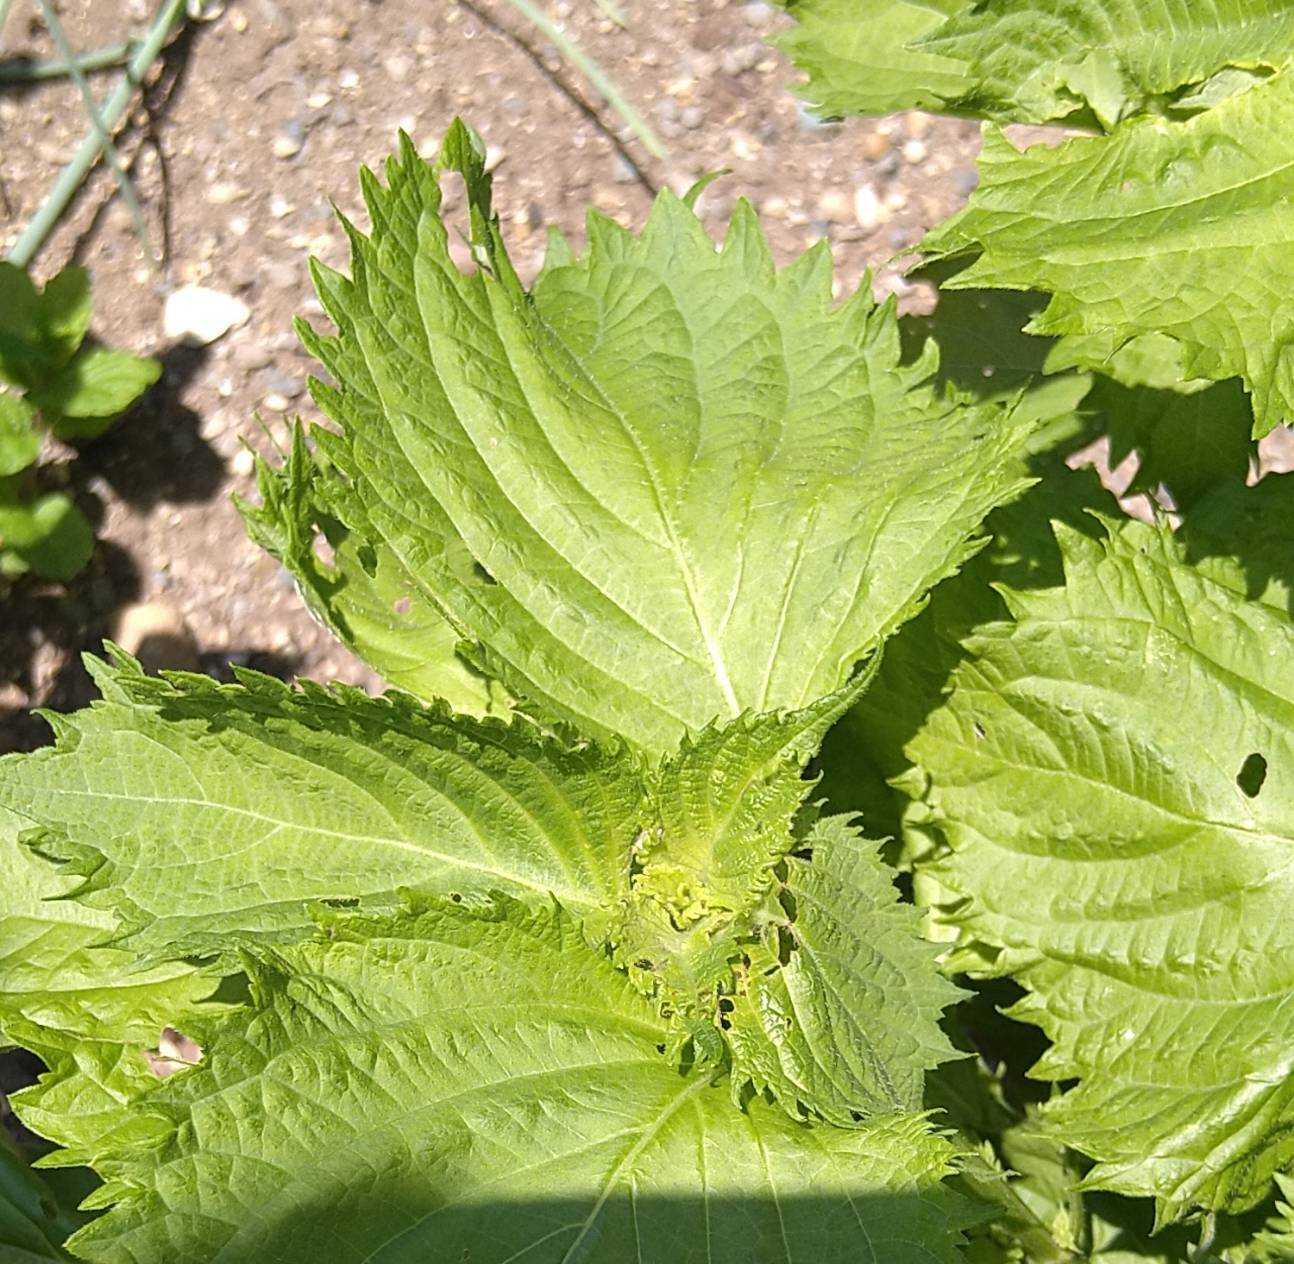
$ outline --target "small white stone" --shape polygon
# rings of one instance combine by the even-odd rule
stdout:
[[[487,146],[484,164],[484,168],[487,173],[493,172],[506,157],[506,150],[498,146]]]
[[[856,220],[860,227],[869,231],[875,228],[888,217],[882,205],[875,186],[870,183],[863,183],[854,192],[853,207]]]
[[[230,463],[233,473],[240,477],[248,477],[253,473],[255,466],[254,454],[246,448],[240,448],[233,456]]]
[[[328,92],[320,91],[312,94],[307,98],[306,103],[309,108],[315,110],[322,109],[331,103],[332,97]]]
[[[246,304],[233,296],[197,285],[187,285],[173,292],[166,300],[163,317],[164,332],[168,338],[204,345],[212,343],[232,329],[245,323],[250,318],[250,311]]]
[[[300,151],[302,146],[300,140],[290,135],[280,134],[275,137],[272,143],[272,151],[277,158],[285,160],[296,156]]]
[[[339,87],[344,90],[354,90],[359,87],[360,79],[358,73],[352,69],[342,70],[338,80]]]
[[[842,222],[848,214],[849,204],[846,196],[838,191],[830,191],[823,194],[819,201],[819,211],[824,218],[838,222]]]
[[[216,205],[223,205],[231,203],[245,196],[245,191],[235,184],[227,182],[218,182],[210,187],[207,194],[207,202]]]
[[[918,164],[924,161],[928,154],[927,144],[918,139],[911,139],[904,144],[902,148],[903,157],[910,164]]]
[[[275,392],[264,396],[263,403],[266,408],[272,411],[280,413],[286,412],[290,406],[290,402],[283,394]]]
[[[276,219],[281,219],[292,213],[295,208],[284,198],[280,195],[275,194],[271,199],[269,209],[271,216]]]

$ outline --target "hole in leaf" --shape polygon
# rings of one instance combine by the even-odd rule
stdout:
[[[1250,799],[1256,798],[1263,786],[1267,775],[1267,761],[1260,753],[1254,752],[1246,757],[1236,777],[1237,786]]]
[[[152,1073],[159,1079],[165,1078],[183,1069],[200,1064],[204,1050],[194,1041],[168,1025],[162,1029],[156,1050],[143,1050],[144,1057]]]

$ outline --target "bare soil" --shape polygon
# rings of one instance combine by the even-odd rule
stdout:
[[[311,367],[290,329],[293,315],[320,316],[306,273],[308,256],[345,268],[347,251],[331,203],[363,224],[356,168],[381,164],[402,127],[429,154],[450,119],[462,114],[494,150],[497,200],[510,246],[524,274],[538,268],[547,224],[557,224],[577,243],[589,205],[636,227],[660,186],[683,190],[705,171],[731,169],[701,200],[703,219],[719,234],[738,195],[752,200],[783,263],[823,236],[833,244],[841,294],[859,285],[870,266],[878,292],[906,292],[894,259],[970,193],[978,141],[975,126],[919,115],[838,125],[817,121],[791,94],[795,70],[761,40],[787,20],[769,4],[718,0],[622,0],[623,29],[593,0],[565,0],[546,9],[602,66],[663,137],[669,159],[653,159],[573,68],[504,0],[234,0],[205,21],[193,22],[171,46],[119,139],[168,260],[161,275],[148,267],[108,172],[94,174],[36,262],[40,279],[75,259],[93,272],[98,336],[165,361],[165,378],[116,430],[81,452],[51,451],[48,479],[68,484],[97,524],[102,543],[89,570],[71,585],[24,584],[0,606],[0,748],[42,740],[26,708],[78,706],[89,694],[78,653],[97,648],[130,602],[166,602],[189,624],[205,668],[219,675],[241,662],[279,673],[380,683],[307,616],[286,574],[246,539],[230,493],[252,494],[250,453],[283,442],[294,414],[314,415],[304,386]],[[73,85],[54,81],[31,89],[0,83],[0,250],[10,246],[87,128]],[[237,296],[252,310],[249,321],[208,347],[168,346],[162,332],[163,303],[171,289],[193,282]],[[63,0],[58,7],[76,48],[98,47],[143,29],[152,0]],[[0,37],[0,62],[54,56],[32,0],[18,0]],[[94,77],[105,93],[117,71]]]

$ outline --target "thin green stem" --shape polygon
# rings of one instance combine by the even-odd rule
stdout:
[[[596,5],[606,18],[622,29],[626,29],[628,25],[625,13],[616,0],[595,0]]]
[[[125,64],[138,47],[138,42],[130,41],[109,46],[78,55],[70,62],[62,59],[34,62],[18,60],[8,65],[0,65],[0,83],[18,83],[42,81],[72,75],[75,69],[85,74]]]
[[[69,41],[50,0],[38,0],[46,26],[77,87],[93,131],[97,136],[101,153],[111,169],[120,193],[130,212],[137,236],[147,258],[156,265],[158,261],[153,251],[146,221],[135,189],[100,113],[87,79],[79,67]]]
[[[60,173],[54,185],[10,252],[8,260],[17,266],[25,268],[30,264],[99,157],[101,150],[98,132],[92,128],[71,160]],[[98,114],[104,129],[113,129],[126,112],[138,87],[184,13],[186,0],[164,0],[128,66],[122,80]]]
[[[622,94],[617,86],[595,61],[590,57],[569,37],[536,5],[529,0],[507,0],[511,5],[542,32],[575,67],[583,74],[614,110],[619,113],[631,131],[652,155],[661,159],[667,158],[667,151],[663,143],[647,123]]]

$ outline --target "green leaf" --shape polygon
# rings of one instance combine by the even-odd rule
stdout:
[[[1029,325],[1032,332],[1083,338],[1065,360],[1100,370],[1107,354],[1138,338],[1154,334],[1178,343],[1184,376],[1220,381],[1238,375],[1253,398],[1255,437],[1289,417],[1294,393],[1294,329],[1281,296],[1294,280],[1294,257],[1285,245],[1294,226],[1294,169],[1274,139],[1294,134],[1294,74],[1284,73],[1183,123],[1152,118],[1124,125],[1109,137],[1071,140],[1056,148],[1036,146],[1020,154],[1000,132],[988,130],[980,162],[983,179],[968,208],[927,238],[924,248],[936,254],[983,253],[949,285],[1044,290],[1052,295],[1048,308]]]
[[[1181,534],[1187,555],[1200,573],[1256,601],[1260,601],[1288,614],[1294,614],[1294,554],[1290,547],[1290,524],[1294,519],[1294,478],[1282,474],[1266,476],[1252,488],[1239,480],[1216,488],[1194,505]]]
[[[41,439],[35,427],[35,411],[21,398],[13,394],[0,390],[0,478],[11,476],[18,473],[35,462],[40,451]]]
[[[949,1170],[953,1149],[914,1114],[847,1129],[799,1124],[757,1100],[741,1111],[707,1066],[681,1072],[660,1051],[665,1025],[559,908],[530,911],[505,898],[479,908],[432,901],[389,921],[332,920],[326,941],[247,951],[253,1006],[208,1034],[207,1062],[160,1087],[150,1098],[151,1146],[130,1137],[104,1163],[112,1209],[72,1239],[77,1254],[98,1264],[174,1259],[354,1263],[403,1259],[668,1264],[691,1259],[730,1264],[769,1259],[817,1264],[871,1260],[894,1264],[951,1264],[966,1208],[940,1182]]]
[[[20,501],[0,488],[0,574],[21,574],[29,571],[45,578],[63,580],[72,578],[86,565],[94,547],[93,528],[68,496],[61,493],[46,493],[29,502]]]
[[[42,291],[39,302],[39,319],[46,344],[59,362],[65,362],[71,358],[80,346],[88,331],[92,308],[89,272],[80,266],[67,266],[48,282]]]
[[[986,523],[993,536],[988,546],[957,575],[936,588],[926,609],[887,642],[880,667],[869,689],[826,738],[818,760],[822,773],[821,791],[831,811],[859,813],[868,837],[902,839],[905,862],[927,849],[918,817],[907,794],[895,791],[890,784],[912,769],[905,747],[942,699],[950,674],[966,653],[963,642],[981,625],[1005,618],[1008,611],[996,588],[1003,584],[1016,588],[1046,588],[1064,582],[1060,555],[1050,524],[1058,519],[1076,530],[1094,533],[1100,529],[1089,510],[1115,511],[1116,505],[1090,469],[1072,470],[1049,459],[1037,465],[1040,481],[1017,501],[996,510]]]
[[[7,262],[0,262],[0,379],[24,388],[39,388],[74,355],[88,329],[91,307],[88,272],[78,267],[67,267],[47,284],[43,291],[38,290],[24,271]]]
[[[101,433],[113,419],[123,412],[160,377],[162,365],[157,361],[96,344],[85,346],[52,377],[31,392],[29,398],[51,418],[54,431],[61,438],[70,440],[94,438]]]
[[[0,1255],[7,1264],[35,1264],[39,1261],[67,1261],[72,1258],[62,1249],[62,1242],[87,1218],[74,1212],[75,1199],[69,1204],[59,1197],[56,1189],[28,1166],[4,1137],[0,1137]]]
[[[1156,1197],[1163,1219],[1179,1217],[1195,1205],[1237,1211],[1257,1203],[1294,1155],[1294,1080],[1290,1066],[1294,948],[1290,936],[1292,790],[1286,777],[1294,704],[1284,666],[1294,646],[1289,617],[1201,576],[1183,561],[1169,536],[1130,522],[1099,543],[1058,528],[1067,581],[1063,590],[1007,593],[1014,621],[989,625],[967,643],[972,656],[956,670],[951,694],[907,748],[929,782],[925,798],[952,851],[931,870],[949,896],[940,913],[963,937],[959,965],[1017,979],[1029,992],[1012,1013],[1042,1027],[1054,1045],[1032,1071],[1039,1078],[1079,1081],[1044,1110],[1056,1134],[1096,1161],[1088,1186]]]
[[[695,1038],[705,1056],[722,1057],[728,1012],[749,990],[753,1029],[743,1038],[752,1071],[797,1116],[806,1108],[836,1119],[916,1109],[923,1066],[951,1052],[937,1031],[939,1012],[957,992],[941,981],[916,922],[868,848],[837,824],[801,829],[796,819],[812,786],[800,773],[825,731],[867,686],[867,674],[800,713],[748,716],[705,731],[657,769],[626,753],[566,747],[518,722],[479,721],[347,691],[304,686],[300,692],[248,673],[237,687],[183,675],[155,681],[126,662],[96,669],[106,700],[75,716],[56,718],[57,746],[0,763],[0,800],[44,827],[33,844],[86,879],[77,899],[124,919],[117,939],[149,960],[192,953],[227,955],[230,933],[293,941],[314,924],[310,903],[334,898],[391,906],[400,888],[415,886],[477,901],[496,889],[561,900],[584,918],[590,940],[607,944],[638,986],[671,1020],[671,1048]],[[819,876],[788,853],[819,848],[833,868]],[[789,1048],[787,1073],[773,1079],[780,1043]],[[779,961],[779,936],[795,940],[789,957]],[[828,960],[846,944],[844,961]]]
[[[986,117],[1043,124],[1087,108],[1108,128],[1126,116],[1157,108],[1180,87],[1205,83],[1226,67],[1275,70],[1287,65],[1294,47],[1294,14],[1285,0],[1196,0],[1187,6],[1172,0],[1081,0],[987,0],[957,12],[921,44],[923,49],[969,66],[975,83],[971,98]]]
[[[801,1102],[831,1121],[848,1124],[856,1117],[915,1110],[921,1105],[924,1072],[956,1054],[939,1026],[940,1012],[960,994],[935,968],[936,947],[921,939],[919,910],[898,900],[892,873],[878,858],[875,846],[850,829],[844,817],[817,821],[803,841],[812,858],[789,856],[779,886],[780,909],[766,922],[761,950],[750,952],[749,981],[728,1015],[735,1078],[769,1090],[793,1112]]]
[[[864,671],[843,689],[798,713],[746,715],[729,724],[711,726],[691,740],[651,778],[654,826],[636,845],[636,886],[667,906],[673,921],[688,921],[711,912],[748,913],[772,882],[771,867],[796,845],[793,820],[811,785],[800,776],[804,766],[820,745],[823,735],[866,688],[872,672]]]
[[[797,90],[820,113],[828,116],[885,114],[915,108],[939,110],[966,96],[974,88],[967,66],[921,47],[921,38],[938,29],[946,18],[967,7],[973,0],[781,0],[798,24],[773,40],[809,78]]]
[[[1236,1258],[1280,1264],[1294,1258],[1294,1185],[1294,1177],[1279,1173],[1276,1179],[1281,1198],[1276,1205],[1276,1211],[1267,1227],[1255,1239],[1253,1252]]]
[[[259,460],[257,471],[260,506],[235,500],[253,540],[282,563],[296,580],[300,593],[313,614],[348,647],[393,685],[425,700],[442,700],[459,713],[507,715],[511,709],[506,690],[471,667],[458,653],[459,636],[390,547],[365,545],[338,523],[328,506],[319,500],[320,480],[299,425],[285,461],[277,470]],[[331,563],[319,555],[320,536],[332,552]]]
[[[1083,404],[1111,439],[1109,465],[1115,468],[1134,448],[1139,456],[1139,467],[1128,490],[1153,490],[1162,484],[1170,491],[1176,509],[1189,511],[1209,491],[1221,483],[1244,480],[1259,455],[1251,437],[1253,412],[1238,380],[1221,382],[1205,390],[1184,394],[1145,387],[1126,387],[1100,376]]]
[[[89,877],[81,898],[119,913],[132,946],[143,955],[220,952],[233,931],[277,937],[312,925],[307,902],[331,899],[388,902],[406,885],[470,895],[496,890],[556,896],[578,913],[615,902],[628,887],[629,848],[641,808],[641,769],[635,759],[585,746],[570,748],[521,722],[477,721],[415,706],[406,698],[371,699],[356,690],[303,683],[299,691],[256,673],[243,673],[241,685],[220,686],[203,676],[176,674],[158,681],[125,659],[92,667],[106,699],[73,716],[50,717],[59,739],[54,747],[0,761],[0,801],[49,831],[40,847]]]
[[[841,685],[855,664],[920,607],[926,591],[974,551],[969,539],[988,510],[1022,488],[1010,458],[1033,422],[999,407],[965,407],[925,386],[933,360],[903,368],[893,307],[873,308],[868,286],[841,309],[831,306],[829,254],[815,249],[778,274],[751,209],[741,206],[719,251],[679,199],[663,193],[641,237],[593,216],[587,255],[547,270],[527,295],[508,262],[489,203],[489,179],[467,130],[457,124],[448,135],[440,168],[460,170],[467,185],[477,273],[466,277],[451,263],[435,170],[407,144],[387,168],[387,188],[365,177],[373,237],[352,232],[352,279],[316,268],[317,288],[340,336],[301,331],[339,386],[314,385],[316,398],[342,430],[315,434],[329,467],[323,499],[365,546],[387,549],[472,648],[471,660],[514,693],[594,734],[619,735],[658,755],[718,717],[804,706]]]
[[[99,1135],[117,1121],[124,1104],[156,1083],[143,1052],[155,1048],[165,1027],[183,1028],[205,1008],[199,1005],[215,985],[188,965],[173,963],[138,972],[129,953],[106,945],[116,928],[112,917],[67,897],[76,883],[18,844],[26,821],[0,807],[0,875],[6,896],[0,919],[0,1044],[17,1044],[40,1055],[49,1069],[38,1084],[11,1096],[11,1102],[28,1127],[70,1148],[59,1155],[61,1165],[88,1161]]]
[[[1167,108],[1206,109],[1288,64],[1294,43],[1294,15],[1283,0],[1201,0],[1187,5],[1167,0],[971,0],[783,0],[800,25],[775,40],[810,77],[802,92],[828,114],[881,114],[915,107],[1013,122],[1040,123],[1077,116],[1110,127],[1128,115]]]

